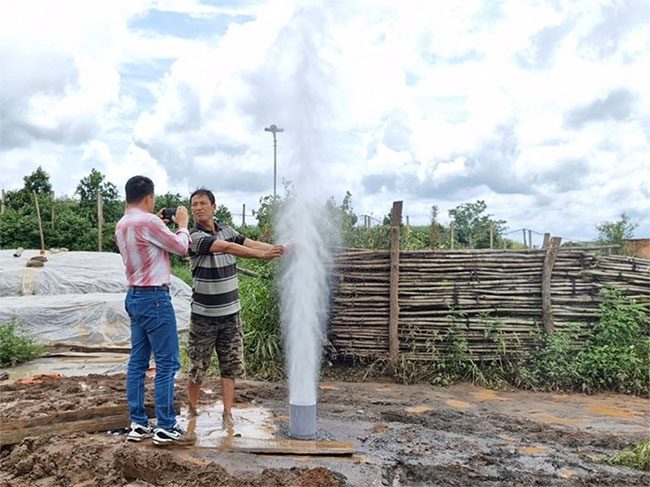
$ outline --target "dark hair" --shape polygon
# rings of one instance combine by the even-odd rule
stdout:
[[[126,202],[129,204],[141,202],[147,195],[154,195],[154,183],[150,178],[143,176],[133,176],[125,183]]]
[[[199,195],[204,195],[208,197],[212,205],[214,205],[216,200],[214,194],[208,189],[204,187],[199,187],[201,188],[198,188],[191,194],[190,199],[190,205],[193,197]]]

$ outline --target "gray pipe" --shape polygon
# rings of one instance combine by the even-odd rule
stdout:
[[[291,437],[298,439],[310,439],[314,438],[317,432],[317,404],[307,405],[296,405],[290,403],[290,410],[289,433]]]

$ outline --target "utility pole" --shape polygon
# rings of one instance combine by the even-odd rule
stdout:
[[[285,129],[277,127],[274,123],[268,127],[265,127],[265,131],[273,133],[274,153],[274,170],[273,187],[273,191],[274,203],[277,196],[277,140],[276,133],[285,131],[283,130]]]

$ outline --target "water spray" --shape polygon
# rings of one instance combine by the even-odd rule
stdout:
[[[331,259],[328,245],[324,236],[326,226],[322,225],[326,220],[321,205],[307,203],[299,198],[294,198],[285,209],[281,234],[290,235],[296,243],[290,246],[285,259],[280,284],[282,303],[281,314],[285,341],[286,363],[289,381],[289,434],[296,439],[311,439],[317,434],[317,400],[322,348],[322,338],[325,331],[329,290],[327,281],[328,269]]]
[[[326,25],[335,19],[333,12],[323,3],[309,1],[299,3],[286,28],[278,34],[278,43],[291,39],[284,46],[279,64],[284,65],[286,59],[291,59],[294,70],[286,71],[283,86],[287,94],[286,102],[278,107],[285,116],[278,118],[286,129],[285,142],[290,153],[284,170],[294,185],[292,194],[283,201],[282,210],[277,221],[279,242],[295,241],[283,259],[280,279],[281,317],[289,391],[289,434],[296,439],[309,439],[317,436],[317,401],[323,339],[326,329],[329,299],[328,273],[332,263],[331,248],[336,239],[325,204],[329,189],[324,168],[330,157],[325,139],[335,125],[332,109],[335,105],[330,96],[329,87],[336,84],[331,72],[332,39],[327,36]],[[297,35],[301,42],[294,42]]]

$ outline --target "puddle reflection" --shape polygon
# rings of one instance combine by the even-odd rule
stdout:
[[[228,438],[237,437],[260,439],[269,439],[274,438],[277,428],[274,422],[272,412],[267,409],[246,404],[235,404],[232,410],[234,425],[233,429],[224,429],[222,423],[223,404],[219,401],[213,404],[199,406],[197,416],[190,416],[187,409],[183,409],[177,419],[179,425],[190,433],[196,434],[197,439],[196,446],[207,447],[222,447]]]
[[[91,354],[81,353],[76,354],[72,353],[68,355],[62,356],[42,357],[15,367],[7,369],[9,373],[9,379],[14,381],[32,377],[37,375],[59,373],[65,377],[80,376],[86,376],[92,374],[113,374],[127,371],[128,354],[108,353],[95,353]]]

